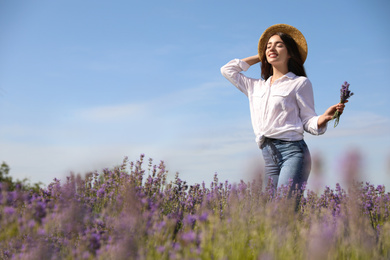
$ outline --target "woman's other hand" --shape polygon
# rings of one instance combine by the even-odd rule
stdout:
[[[339,111],[340,115],[343,113],[345,107],[345,103],[349,102],[348,101],[348,100],[343,104],[344,103],[339,103],[330,107],[326,110],[324,114],[322,114],[318,120],[318,127],[320,128],[325,126],[328,121],[332,120],[333,116],[336,111]]]

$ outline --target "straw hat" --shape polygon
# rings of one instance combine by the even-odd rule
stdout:
[[[266,44],[267,44],[270,37],[276,33],[281,32],[289,35],[294,39],[297,44],[299,52],[301,56],[303,63],[305,62],[307,56],[308,50],[307,43],[303,35],[299,30],[294,27],[290,25],[284,24],[276,24],[266,29],[261,36],[259,40],[258,49],[260,60],[266,54],[262,52],[264,52]]]

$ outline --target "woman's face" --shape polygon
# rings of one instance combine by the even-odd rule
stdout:
[[[269,64],[274,65],[272,66],[283,65],[287,65],[290,56],[286,47],[279,35],[273,35],[269,40],[267,44],[266,51],[266,58]]]

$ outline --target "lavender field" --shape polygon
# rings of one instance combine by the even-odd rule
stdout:
[[[138,161],[130,163],[126,157],[121,166],[85,175],[70,175],[64,183],[56,180],[43,189],[27,190],[17,185],[12,190],[4,183],[0,183],[0,259],[7,259],[390,259],[390,194],[383,185],[375,187],[367,183],[357,183],[345,190],[338,184],[334,190],[327,187],[319,193],[307,190],[289,195],[289,187],[283,187],[275,192],[272,186],[265,187],[260,179],[249,183],[238,183],[220,182],[216,175],[212,183],[189,185],[177,175],[174,181],[167,182],[167,171],[163,162],[156,164],[142,155]]]

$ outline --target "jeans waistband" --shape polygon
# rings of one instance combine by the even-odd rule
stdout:
[[[271,138],[267,137],[266,136],[263,142],[260,147],[262,150],[267,144],[282,143],[293,143],[300,142],[304,139],[295,141],[289,141],[278,139]]]

